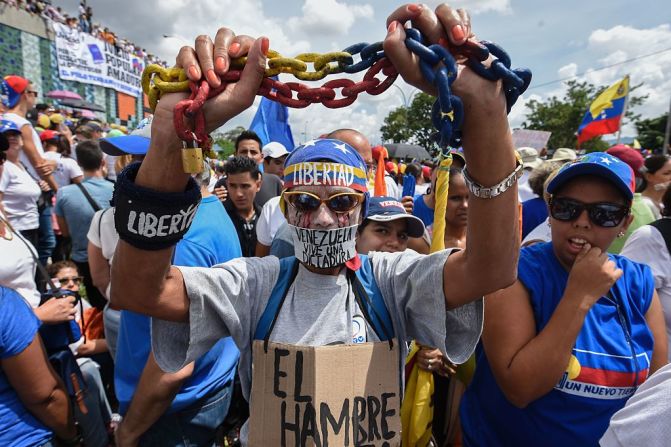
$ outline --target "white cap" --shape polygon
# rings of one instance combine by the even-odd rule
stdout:
[[[530,147],[521,147],[517,149],[517,151],[521,158],[525,168],[534,169],[539,166],[542,162],[538,155],[538,151],[534,148]]]
[[[284,145],[278,142],[271,142],[262,147],[262,154],[264,158],[270,157],[273,158],[279,158],[285,155],[289,154],[289,153]]]

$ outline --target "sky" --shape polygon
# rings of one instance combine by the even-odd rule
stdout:
[[[460,0],[450,5],[467,8],[471,15],[473,28],[478,38],[496,42],[511,55],[514,67],[529,67],[533,73],[532,85],[519,100],[509,115],[511,128],[520,127],[528,110],[525,104],[531,99],[543,100],[552,96],[562,96],[566,86],[560,80],[575,76],[599,86],[611,85],[629,73],[632,85],[642,84],[635,94],[649,94],[648,100],[634,111],[644,117],[656,117],[668,111],[671,97],[671,1],[647,0],[630,1],[620,0]],[[94,13],[94,20],[171,63],[182,45],[192,45],[199,33],[214,36],[218,27],[225,26],[240,34],[269,37],[271,48],[288,57],[307,51],[323,52],[341,50],[357,42],[375,42],[383,39],[386,33],[385,21],[390,12],[404,3],[399,1],[289,0],[87,0]],[[295,142],[301,142],[333,129],[347,127],[358,129],[367,135],[374,144],[381,141],[380,128],[387,113],[410,100],[417,90],[398,79],[394,86],[379,96],[361,95],[351,107],[333,110],[316,104],[303,109],[290,109],[289,114]],[[251,124],[256,107],[252,107],[226,124],[222,130]],[[76,10],[78,0],[56,0],[68,13]],[[622,134],[626,136],[636,135],[633,125],[625,122]],[[281,81],[295,80],[292,76],[282,75]],[[425,4],[433,8],[440,2],[429,1]],[[307,83],[311,86],[321,85],[324,81]],[[576,127],[580,123],[566,123]],[[362,79],[363,73],[353,79]]]

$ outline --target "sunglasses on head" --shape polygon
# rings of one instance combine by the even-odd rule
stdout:
[[[549,210],[550,214],[554,219],[567,222],[576,220],[582,214],[583,210],[587,211],[590,221],[599,227],[610,228],[618,226],[631,210],[628,206],[614,203],[603,202],[588,204],[573,199],[565,198],[555,198],[553,197],[550,202]]]
[[[339,214],[349,212],[362,203],[364,195],[362,193],[346,192],[334,194],[324,199],[312,193],[300,191],[288,191],[283,193],[284,199],[291,206],[302,212],[313,212],[320,208],[323,203],[332,211]]]

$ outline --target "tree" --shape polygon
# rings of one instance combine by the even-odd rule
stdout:
[[[225,160],[231,155],[233,155],[235,151],[235,141],[242,132],[246,130],[243,126],[237,126],[236,128],[223,132],[214,134],[212,135],[215,145],[219,146],[222,150],[217,154],[219,159]]]
[[[403,143],[416,144],[423,147],[432,154],[437,151],[437,146],[431,136],[437,131],[433,126],[431,120],[431,111],[435,98],[424,93],[419,93],[413,96],[412,104],[408,107],[402,106],[390,112],[384,120],[384,124],[380,128],[383,140],[395,143]]]
[[[662,147],[664,140],[664,136],[668,117],[668,113],[667,113],[658,117],[636,121],[635,124],[638,134],[638,139],[642,148],[649,149],[657,149]]]
[[[566,82],[567,90],[561,99],[555,96],[549,98],[542,102],[534,99],[526,105],[529,109],[522,127],[528,129],[548,131],[553,132],[547,146],[551,148],[567,147],[571,148],[575,147],[577,130],[589,106],[598,95],[605,90],[608,86],[597,88],[590,83],[571,80]],[[630,121],[637,121],[641,116],[634,113],[633,109],[643,103],[647,96],[635,96],[631,93],[642,84],[638,84],[630,89],[628,108],[624,118]],[[588,151],[606,150],[609,146],[600,136],[583,143],[583,148]]]

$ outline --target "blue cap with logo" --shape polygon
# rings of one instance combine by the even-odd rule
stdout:
[[[405,219],[407,223],[407,232],[410,237],[420,237],[424,235],[425,227],[421,219],[411,214],[408,214],[401,202],[392,197],[382,196],[370,198],[370,202],[366,219],[378,222],[385,222],[394,221],[400,219]]]
[[[633,199],[635,187],[635,176],[630,166],[621,160],[609,154],[602,152],[592,152],[577,158],[577,159],[562,166],[557,174],[550,182],[547,187],[547,192],[553,194],[562,186],[570,180],[578,176],[587,175],[597,176],[608,180],[622,192],[629,200]]]
[[[134,131],[129,135],[110,137],[101,139],[99,143],[102,151],[109,155],[117,156],[124,155],[145,155],[149,149],[151,134],[151,127],[152,117],[142,119]]]

